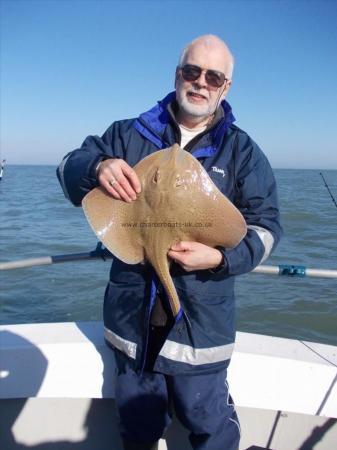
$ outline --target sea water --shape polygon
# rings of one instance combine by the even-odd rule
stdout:
[[[97,242],[95,236],[88,225],[81,208],[75,208],[64,197],[55,175],[56,168],[52,166],[21,166],[7,165],[0,187],[0,262],[51,255],[86,252],[95,249]],[[237,278],[236,286],[237,298],[237,329],[242,331],[307,340],[337,345],[337,279],[293,278],[250,273]],[[102,302],[110,266],[110,261],[95,261],[75,262],[0,272],[0,324],[102,320]],[[276,251],[264,264],[274,265],[285,264],[303,265],[309,268],[337,269],[337,210],[318,170],[286,170],[276,169],[275,175],[277,179],[284,236]],[[337,200],[337,171],[322,172],[334,196]]]

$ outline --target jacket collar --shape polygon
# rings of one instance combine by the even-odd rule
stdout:
[[[135,122],[134,126],[141,134],[155,144],[159,148],[164,148],[172,145],[172,143],[166,142],[163,137],[166,128],[170,121],[175,121],[172,104],[173,105],[176,99],[176,94],[175,91],[168,94],[165,98],[160,101],[151,109],[141,114]],[[197,150],[198,155],[194,156],[209,156],[209,150],[213,153],[215,152],[221,138],[228,128],[235,120],[235,118],[232,113],[232,108],[226,100],[223,100],[218,110],[212,123],[208,129],[210,136],[211,145],[207,147],[206,155],[199,155],[201,149]]]

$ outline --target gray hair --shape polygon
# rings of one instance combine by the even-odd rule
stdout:
[[[233,72],[234,66],[234,58],[227,45],[219,37],[210,34],[208,35],[201,36],[195,39],[185,46],[185,48],[183,49],[179,58],[178,66],[181,67],[183,64],[191,47],[195,44],[201,41],[207,46],[210,46],[216,44],[223,47],[225,52],[228,54],[228,58],[229,60],[225,74],[227,79],[232,79]]]

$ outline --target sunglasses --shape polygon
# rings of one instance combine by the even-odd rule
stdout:
[[[228,79],[226,77],[223,73],[215,70],[207,70],[195,65],[187,64],[179,68],[181,71],[182,76],[185,81],[192,82],[197,81],[200,77],[202,72],[205,71],[205,78],[208,85],[216,88],[220,88]]]

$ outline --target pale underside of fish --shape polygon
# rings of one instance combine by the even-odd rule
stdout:
[[[245,220],[237,208],[221,193],[197,159],[188,152],[180,148],[178,143],[169,148],[157,151],[142,160],[133,167],[139,178],[142,189],[136,200],[130,203],[112,198],[103,188],[96,188],[87,194],[83,200],[82,205],[87,219],[98,238],[112,254],[127,264],[136,264],[148,260],[155,270],[167,294],[173,315],[177,316],[180,310],[180,302],[170,274],[170,260],[167,254],[172,245],[182,241],[190,241],[199,242],[211,247],[221,246],[227,249],[237,246],[247,233]]]

